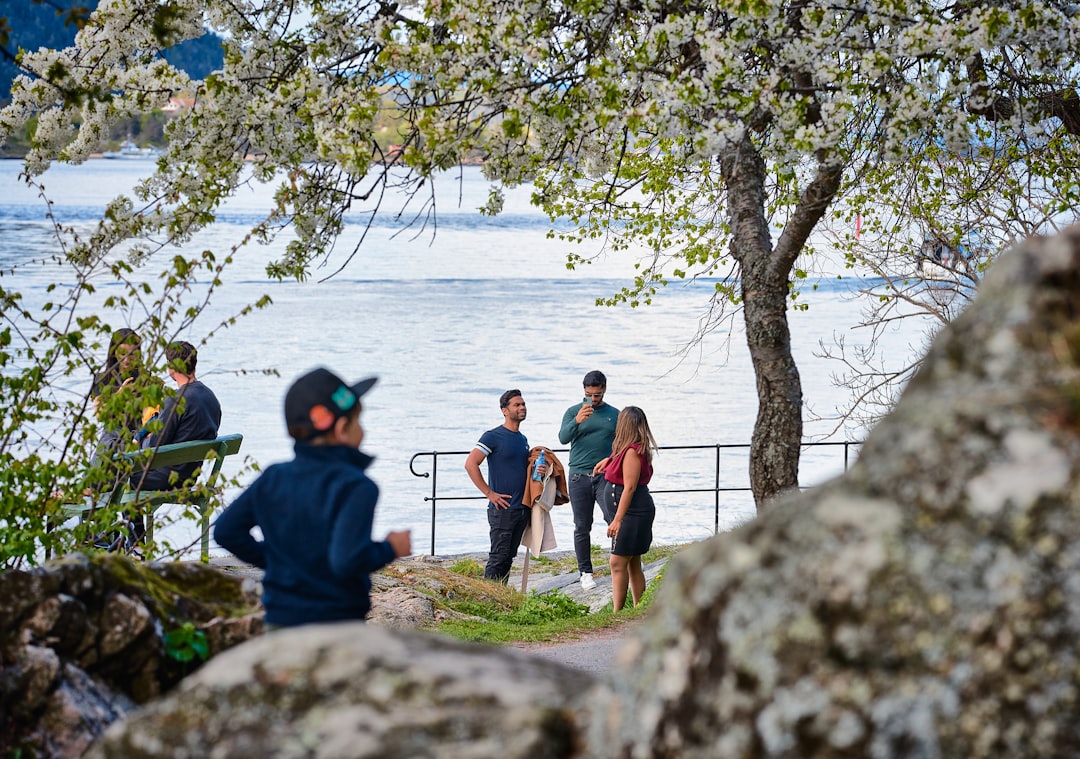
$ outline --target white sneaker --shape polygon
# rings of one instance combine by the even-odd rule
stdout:
[[[597,585],[592,573],[581,573],[580,578],[580,584],[582,589],[588,591],[594,589]]]

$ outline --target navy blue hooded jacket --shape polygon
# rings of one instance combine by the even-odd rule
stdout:
[[[337,445],[319,446],[296,443],[294,460],[269,466],[221,515],[214,526],[214,540],[240,559],[264,570],[263,597],[267,623],[280,626],[364,619],[370,608],[371,573],[395,560],[394,548],[386,541],[373,541],[371,535],[378,488],[365,472],[373,458],[350,447]],[[256,541],[250,531],[258,525],[264,538]]]

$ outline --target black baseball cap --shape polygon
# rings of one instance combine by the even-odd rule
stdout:
[[[319,367],[296,379],[286,393],[284,404],[286,425],[292,431],[307,429],[307,434],[296,439],[303,440],[313,438],[330,430],[336,420],[348,414],[362,396],[376,384],[378,377],[370,377],[349,386],[329,369]]]

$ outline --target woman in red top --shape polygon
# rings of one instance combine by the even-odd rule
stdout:
[[[594,474],[603,471],[607,482],[604,491],[608,504],[607,513],[615,513],[606,533],[613,539],[609,563],[612,580],[614,612],[621,610],[625,603],[628,587],[636,607],[644,592],[646,583],[640,557],[649,550],[652,540],[652,527],[655,517],[655,505],[647,487],[652,475],[652,457],[658,448],[644,413],[639,407],[627,406],[619,413],[612,450],[612,456],[599,462],[594,470]]]

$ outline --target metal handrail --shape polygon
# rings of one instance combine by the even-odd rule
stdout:
[[[417,452],[410,458],[409,469],[414,476],[431,479],[431,494],[424,497],[424,502],[431,502],[431,555],[435,555],[436,519],[438,501],[457,501],[484,500],[484,495],[450,496],[439,496],[438,491],[439,457],[468,456],[472,449],[463,451],[437,451]],[[659,446],[658,451],[715,450],[714,483],[712,488],[700,488],[650,489],[654,494],[669,493],[714,493],[714,534],[719,533],[720,517],[720,494],[727,492],[751,492],[751,487],[731,487],[721,486],[721,452],[734,449],[749,450],[751,444],[708,444],[706,445],[687,445]],[[845,472],[850,465],[852,447],[860,446],[862,441],[836,441],[803,443],[803,448],[830,446],[843,446],[843,468]],[[415,465],[419,457],[431,457],[431,472],[417,472]],[[569,452],[569,448],[553,448],[552,451],[557,454]]]

